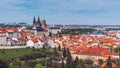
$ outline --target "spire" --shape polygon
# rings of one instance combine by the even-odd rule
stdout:
[[[43,27],[47,27],[46,21],[45,18],[42,18],[42,25]]]
[[[31,29],[36,29],[36,20],[34,15],[33,20],[33,28]]]
[[[35,25],[36,21],[36,20],[34,15],[33,21],[33,25]]]
[[[41,24],[39,16],[38,17],[38,21],[36,22],[40,25],[38,26],[41,26]]]

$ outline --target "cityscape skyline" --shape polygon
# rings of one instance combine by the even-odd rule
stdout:
[[[32,20],[34,16],[40,16],[40,18],[45,18],[48,24],[78,24],[83,25],[81,24],[100,25],[120,25],[119,23],[120,21],[120,17],[119,10],[120,12],[119,6],[120,6],[119,2],[120,2],[119,0],[99,0],[91,0],[93,1],[87,0],[34,0],[28,0],[30,1],[24,0],[2,0],[0,3],[0,22],[24,22],[32,24]]]

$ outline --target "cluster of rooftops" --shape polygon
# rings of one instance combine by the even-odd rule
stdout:
[[[53,37],[37,36],[37,37],[32,35],[32,31],[30,30],[22,30],[18,28],[0,28],[0,34],[4,34],[5,32],[7,38],[7,34],[8,36],[9,37],[16,42],[19,42],[17,41],[22,40],[26,42],[26,44],[29,40],[30,41],[34,43],[32,46],[37,46],[36,43],[40,44],[45,42],[46,43],[50,43],[48,44],[52,47],[58,47],[60,44],[61,48],[65,47],[69,48],[73,56],[74,55],[81,55],[96,56],[103,56],[101,57],[113,56],[113,58],[119,58],[118,54],[115,52],[109,49],[113,48],[111,49],[116,48],[120,48],[120,39],[115,37],[110,37],[106,35],[81,35],[77,34],[79,35],[74,35],[70,36],[69,34],[60,34],[63,36],[59,37]],[[9,34],[13,34],[11,38],[10,36],[12,35],[9,36]],[[39,43],[40,42],[42,43]]]

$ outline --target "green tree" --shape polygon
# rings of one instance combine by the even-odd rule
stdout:
[[[58,48],[58,51],[61,51],[61,46],[59,44]]]
[[[101,59],[97,60],[99,61],[100,65],[103,64],[103,60]]]
[[[51,37],[52,37],[52,33],[50,31],[48,36]]]
[[[61,68],[65,68],[64,59],[63,57],[62,59]]]
[[[59,61],[60,59],[60,54],[56,47],[55,47],[53,52],[52,55],[52,59],[56,61]]]
[[[42,66],[39,62],[39,64],[37,64],[36,63],[35,68],[46,68],[46,66]]]
[[[67,57],[67,50],[65,46],[64,45],[63,52],[63,57]]]
[[[73,64],[72,59],[72,58],[70,50],[67,48],[67,65],[66,63],[67,68],[72,68],[72,62]]]
[[[44,57],[43,60],[42,58],[40,62],[42,66],[46,66],[46,61]]]
[[[79,60],[76,66],[76,68],[86,68],[82,59],[80,60]]]
[[[0,68],[8,68],[8,66],[6,62],[0,60]]]
[[[27,67],[30,68],[34,68],[36,64],[36,62],[28,61],[27,60],[26,65]]]
[[[110,56],[109,56],[107,61],[106,68],[112,68],[112,62]]]
[[[47,67],[50,68],[52,68],[52,57],[50,57],[47,63]]]
[[[84,61],[85,63],[85,64],[89,65],[93,65],[93,61],[89,59]]]
[[[76,57],[73,65],[73,68],[76,68],[76,66],[79,61],[78,57]]]

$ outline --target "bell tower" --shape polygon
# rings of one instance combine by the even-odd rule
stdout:
[[[40,28],[41,24],[39,16],[38,17],[37,24],[38,24]]]
[[[44,30],[47,26],[45,18],[43,18],[41,22],[42,23],[42,27]]]

